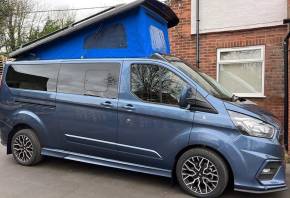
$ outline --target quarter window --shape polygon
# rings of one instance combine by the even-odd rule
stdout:
[[[55,92],[56,90],[56,86],[57,78],[59,67],[58,65],[11,65],[8,69],[8,71],[6,77],[6,82],[9,87],[14,88],[33,90]]]
[[[187,84],[179,77],[167,69],[156,65],[144,64],[135,64],[131,66],[131,92],[141,99],[149,102],[166,104],[173,105],[178,105],[180,96],[182,90]]]
[[[264,46],[257,46],[253,47],[242,48],[224,49],[218,49],[218,70],[217,72],[218,80],[229,92],[233,93],[238,96],[245,97],[263,97],[264,95]]]

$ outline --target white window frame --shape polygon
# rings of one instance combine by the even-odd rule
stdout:
[[[200,33],[220,32],[229,31],[267,27],[277,26],[283,24],[283,19],[287,18],[287,0],[258,0],[260,1],[246,0],[200,0]],[[191,0],[191,34],[196,34],[196,0]],[[218,7],[216,7],[212,4],[218,4]],[[231,19],[225,19],[226,17]],[[242,6],[238,5],[242,4]]]
[[[264,91],[265,71],[265,47],[264,45],[260,45],[258,46],[253,46],[234,48],[223,48],[217,49],[217,81],[219,82],[220,65],[223,64],[238,63],[242,63],[261,62],[262,64],[262,92],[260,93],[232,93],[235,94],[235,95],[240,97],[257,98],[262,98],[267,97],[264,95]],[[261,58],[259,59],[251,59],[233,60],[221,60],[221,53],[224,52],[241,51],[254,50],[258,50],[256,49],[261,50]]]

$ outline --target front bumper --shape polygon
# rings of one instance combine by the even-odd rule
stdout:
[[[276,138],[272,139],[272,140],[241,135],[241,136],[234,141],[234,144],[237,150],[235,151],[237,152],[234,158],[235,164],[234,171],[234,187],[236,191],[239,191],[253,193],[268,193],[287,190],[286,179],[286,165],[284,159],[284,149]],[[267,165],[274,162],[279,164],[275,172],[270,178],[265,178],[261,177],[263,170],[268,167]]]
[[[286,169],[285,165],[282,160],[281,162],[281,166],[279,166],[278,170],[277,170],[272,178],[267,180],[263,180],[259,179],[259,174],[261,174],[262,169],[266,166],[268,162],[273,162],[267,160],[258,172],[258,173],[255,179],[255,180],[259,182],[255,185],[251,186],[251,187],[247,185],[243,186],[236,185],[235,188],[236,191],[251,193],[261,194],[264,193],[271,193],[275,192],[284,191],[288,189],[286,185],[286,174],[285,176]]]
[[[233,189],[236,191],[250,193],[258,194],[271,193],[284,191],[288,190],[288,187],[287,186],[283,186],[279,187],[275,186],[277,187],[273,187],[267,188],[269,187],[265,187],[262,189],[253,189],[253,190],[248,188],[248,189],[237,188]]]

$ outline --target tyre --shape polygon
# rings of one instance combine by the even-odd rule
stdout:
[[[22,129],[15,134],[12,139],[11,146],[12,153],[14,157],[15,160],[20,164],[26,166],[31,166],[36,164],[41,161],[41,146],[39,141],[35,133],[30,129]]]
[[[210,150],[206,149],[199,148],[195,148],[187,151],[179,158],[176,167],[176,175],[178,182],[183,190],[189,194],[195,197],[219,197],[224,191],[227,186],[229,179],[229,175],[226,164],[222,158],[218,155]]]

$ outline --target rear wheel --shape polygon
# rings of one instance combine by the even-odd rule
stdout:
[[[34,132],[30,129],[22,129],[15,134],[12,139],[11,146],[12,153],[14,157],[15,160],[20,164],[25,166],[29,166],[34,165],[41,161],[41,146],[39,141],[37,137]]]
[[[207,149],[198,148],[189,150],[182,155],[179,159],[177,163],[176,169],[176,173],[177,179],[182,189],[192,196],[199,197],[217,197],[221,195],[224,191],[228,183],[229,177],[227,167],[225,163],[221,157],[215,153]]]

